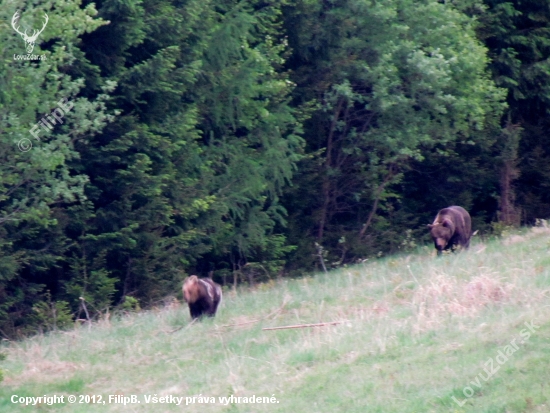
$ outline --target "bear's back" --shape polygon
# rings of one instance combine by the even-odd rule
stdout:
[[[463,207],[457,206],[451,206],[441,210],[438,216],[441,221],[445,218],[449,218],[454,222],[455,226],[455,231],[459,231],[463,236],[469,239],[471,235],[471,218],[469,214]]]

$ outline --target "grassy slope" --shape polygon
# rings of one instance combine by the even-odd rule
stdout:
[[[539,227],[501,240],[474,243],[469,252],[435,259],[432,249],[423,248],[417,254],[391,257],[301,280],[285,280],[248,292],[226,293],[217,318],[169,332],[189,322],[188,308],[180,305],[99,322],[91,327],[35,337],[18,343],[4,343],[2,350],[9,357],[0,364],[5,376],[0,389],[0,411],[143,412],[185,411],[194,412],[475,412],[550,412],[549,364],[550,360],[550,232]],[[58,394],[139,395],[142,404],[125,406],[117,404],[96,405],[76,404],[25,408],[8,401],[12,394],[31,396]],[[144,394],[162,396],[230,396],[276,396],[279,404],[194,404],[187,407],[144,403]],[[533,319],[540,328],[519,347],[489,380],[480,380],[480,387],[470,383],[483,374],[486,361],[497,356]],[[263,327],[336,320],[348,320],[336,326],[262,332]],[[475,394],[466,400],[463,387],[470,386]],[[461,408],[451,397],[467,401]]]

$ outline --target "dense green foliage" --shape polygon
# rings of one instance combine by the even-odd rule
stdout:
[[[388,253],[426,241],[425,226],[442,207],[457,203],[471,211],[476,229],[500,228],[550,217],[549,121],[550,85],[550,5],[545,1],[472,0],[467,2],[338,0],[334,1],[183,0],[99,1],[58,0],[51,2],[0,1],[2,63],[0,69],[0,331],[4,336],[61,327],[75,318],[91,318],[116,306],[131,308],[154,305],[178,292],[185,274],[212,274],[222,284],[263,281],[272,277],[312,270],[317,265],[340,265],[358,259]],[[39,27],[44,12],[49,15],[48,25],[38,38],[33,53],[46,56],[47,60],[15,60],[11,55],[24,53],[24,41],[9,25],[16,10],[21,10],[21,28]],[[28,131],[63,100],[74,106],[52,130],[40,129],[39,142]]]
[[[520,137],[512,138],[511,146],[516,149],[509,164],[505,165],[501,173],[504,178],[511,173],[516,180],[515,189],[517,202],[515,208],[523,221],[532,222],[536,219],[550,216],[550,147],[548,143],[550,123],[549,109],[550,97],[550,3],[543,0],[522,1],[518,0],[505,2],[492,0],[486,0],[487,10],[479,19],[483,23],[479,30],[480,38],[488,47],[491,60],[490,68],[495,84],[508,90],[507,100],[509,107],[504,120],[509,127],[521,128]]]
[[[397,185],[415,162],[421,162],[435,152],[441,156],[440,163],[450,156],[455,146],[461,144],[474,145],[483,144],[485,136],[481,131],[489,127],[496,114],[500,113],[502,94],[487,76],[485,51],[476,39],[471,20],[451,7],[436,1],[402,1],[392,2],[367,2],[345,1],[329,5],[323,2],[302,2],[289,13],[289,30],[295,52],[291,64],[296,74],[298,99],[316,99],[320,106],[308,122],[305,135],[312,155],[295,191],[302,191],[304,186],[311,186],[309,196],[294,202],[289,208],[296,213],[297,222],[290,229],[299,231],[296,238],[309,234],[332,248],[340,249],[340,263],[350,256],[366,255],[397,248],[403,240],[405,229],[416,227],[416,222],[407,223],[407,209],[402,207],[401,193],[410,189],[408,185],[399,191]],[[434,202],[424,207],[431,213],[446,203]],[[302,222],[306,211],[312,211],[310,222]],[[411,213],[417,214],[423,210],[408,208]],[[421,202],[424,194],[415,198]]]

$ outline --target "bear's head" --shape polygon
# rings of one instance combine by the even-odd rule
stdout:
[[[438,251],[442,251],[447,245],[450,239],[452,238],[454,230],[454,226],[451,221],[447,220],[443,220],[442,222],[437,222],[433,224],[429,224],[428,226],[430,229],[430,233],[434,242],[435,247]]]
[[[195,303],[199,299],[200,293],[199,280],[196,275],[192,275],[185,280],[183,287],[183,293],[185,301],[189,303]]]

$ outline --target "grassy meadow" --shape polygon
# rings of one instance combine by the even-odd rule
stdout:
[[[433,247],[422,247],[413,253],[387,257],[301,279],[278,281],[251,289],[226,291],[216,319],[191,324],[187,306],[179,302],[154,310],[103,319],[91,325],[37,336],[18,342],[1,342],[0,350],[6,357],[0,364],[5,379],[0,383],[0,412],[56,411],[79,412],[312,412],[403,413],[448,412],[496,413],[550,412],[550,229],[536,226],[486,242],[475,237],[469,251],[436,259]],[[55,394],[65,396],[65,404],[27,406],[11,402],[12,396],[34,397]],[[235,400],[220,403],[220,397],[272,397],[276,403],[240,403]],[[337,321],[336,325],[267,331],[262,328]],[[146,402],[146,397],[183,397],[181,405]],[[108,395],[137,396],[138,404],[109,403]],[[101,403],[79,403],[80,396],[102,396]],[[77,403],[69,404],[66,396],[77,395]],[[186,406],[186,397],[196,396],[195,402]]]

